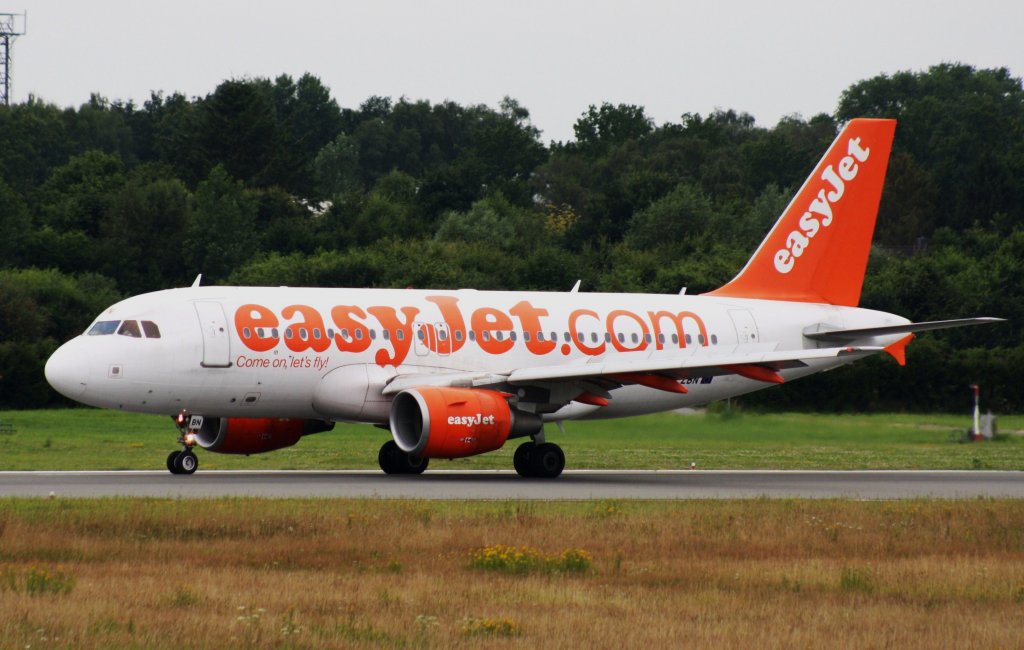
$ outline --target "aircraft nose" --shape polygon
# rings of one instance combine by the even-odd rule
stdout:
[[[67,397],[75,399],[85,392],[89,378],[89,357],[71,341],[63,345],[51,355],[46,364],[44,372],[48,383],[57,391]]]

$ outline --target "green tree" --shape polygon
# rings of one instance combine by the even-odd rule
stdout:
[[[189,219],[189,194],[183,183],[158,167],[141,167],[131,174],[127,183],[114,197],[109,215],[102,228],[102,246],[106,252],[102,273],[115,279],[123,290],[132,294],[179,285],[189,279],[184,268],[184,246]]]
[[[914,215],[924,229],[930,224],[964,229],[976,222],[989,225],[996,214],[1005,214],[1018,223],[1024,218],[1024,186],[1019,182],[1024,175],[1024,86],[1005,68],[979,70],[963,64],[940,64],[922,72],[900,72],[891,76],[880,75],[850,86],[841,96],[837,116],[843,120],[855,117],[886,117],[900,120],[893,151],[908,153],[931,179],[916,184],[936,189],[933,213]],[[911,237],[927,235],[927,230],[906,233]]]
[[[487,244],[508,251],[526,252],[537,246],[544,234],[544,216],[535,210],[520,208],[511,204],[500,192],[474,203],[469,210],[464,212],[452,211],[445,215],[438,228],[435,237],[439,241],[460,241]]]
[[[360,163],[358,146],[349,135],[341,134],[321,149],[316,156],[313,163],[313,167],[317,184],[318,196],[330,198],[334,201],[346,194],[361,190],[362,186],[359,174]]]
[[[633,215],[624,242],[638,249],[653,248],[664,245],[672,247],[677,250],[688,243],[692,246],[693,242],[706,232],[712,217],[712,204],[699,188],[689,183],[681,183],[671,192]]]
[[[264,185],[276,182],[282,172],[282,154],[285,150],[286,142],[271,95],[270,84],[264,80],[231,79],[223,82],[200,103],[200,145],[210,166],[222,165],[231,176],[252,185]]]
[[[573,128],[577,146],[582,150],[597,153],[605,151],[609,146],[640,138],[654,131],[653,120],[645,115],[644,107],[628,104],[617,104],[603,103],[600,107],[590,105],[587,112],[577,120]]]
[[[31,261],[25,254],[32,228],[31,218],[23,199],[9,186],[0,179],[0,268],[18,266],[22,263]]]
[[[256,206],[240,181],[235,180],[222,165],[218,165],[210,173],[209,177],[199,184],[193,198],[190,223],[187,228],[184,257],[187,263],[188,273],[202,273],[208,284],[225,280],[231,272],[240,267],[258,251],[255,227]]]
[[[111,280],[94,274],[66,275],[55,270],[21,269],[0,270],[0,408],[36,408],[64,402],[45,382],[43,368],[46,360],[59,344],[79,333],[106,307],[120,298]]]

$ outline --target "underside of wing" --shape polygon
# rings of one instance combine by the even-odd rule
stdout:
[[[844,347],[773,352],[761,351],[723,355],[691,354],[684,357],[670,355],[634,360],[615,359],[514,369],[506,372],[457,372],[408,374],[395,376],[383,390],[383,395],[395,395],[403,391],[424,386],[486,389],[504,391],[518,396],[522,402],[544,405],[541,410],[547,411],[556,410],[571,400],[603,407],[612,398],[611,391],[623,385],[640,385],[651,389],[681,394],[686,393],[685,380],[732,375],[768,383],[783,383],[782,370],[807,367],[809,361],[835,359],[846,357],[857,358],[881,351],[881,347]]]

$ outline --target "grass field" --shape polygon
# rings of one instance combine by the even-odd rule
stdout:
[[[961,444],[957,441],[971,422],[967,416],[933,415],[866,415],[702,413],[686,415],[671,413],[620,420],[566,423],[564,435],[554,425],[547,428],[548,439],[562,445],[567,455],[567,468],[612,468],[665,469],[687,467],[694,461],[699,468],[862,469],[999,469],[1024,470],[1024,437],[1010,434],[990,443]],[[45,470],[94,469],[157,469],[163,467],[167,453],[175,448],[176,431],[169,418],[89,409],[0,412],[0,422],[13,425],[15,433],[0,434],[0,469]],[[376,468],[377,451],[390,433],[370,426],[339,424],[334,431],[309,436],[291,448],[252,457],[229,456],[199,451],[202,469],[331,469]],[[434,469],[510,468],[516,440],[497,452],[467,459],[432,461]],[[1001,431],[1024,430],[1024,416],[1001,417]]]
[[[412,501],[227,499],[198,501],[105,499],[101,500],[0,500],[0,638],[2,647],[147,648],[487,648],[757,647],[1018,648],[1024,644],[1024,502],[999,500],[870,502],[757,500],[751,501],[526,503],[520,502],[437,503]]]

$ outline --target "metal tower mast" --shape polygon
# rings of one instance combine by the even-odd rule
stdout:
[[[21,14],[0,13],[0,103],[9,107],[10,101],[11,73],[11,45],[17,37],[25,34],[27,30],[27,11]]]

